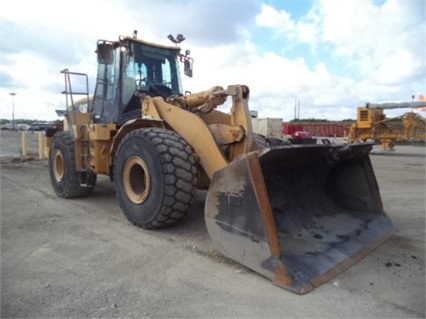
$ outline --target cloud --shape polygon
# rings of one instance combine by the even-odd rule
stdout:
[[[166,38],[168,34],[183,33],[187,40],[182,43],[182,48],[191,50],[191,55],[195,58],[193,79],[183,77],[184,89],[194,92],[208,89],[214,85],[247,84],[251,89],[250,107],[264,117],[279,117],[288,120],[293,117],[295,98],[300,99],[304,116],[334,119],[355,118],[357,106],[366,102],[380,102],[384,100],[406,101],[414,94],[426,94],[426,59],[424,45],[426,37],[426,20],[423,0],[400,1],[388,0],[379,5],[372,0],[356,1],[315,0],[306,13],[298,16],[291,13],[291,2],[282,3],[280,8],[275,7],[268,1],[149,1],[77,1],[72,4],[40,0],[36,2],[16,0],[3,5],[0,13],[2,46],[0,102],[2,106],[0,116],[9,118],[10,91],[19,91],[16,102],[23,114],[49,115],[49,119],[56,119],[55,109],[64,108],[64,96],[59,93],[64,89],[63,76],[58,72],[65,68],[78,72],[88,73],[92,91],[97,67],[94,51],[97,38],[115,40],[120,34],[131,35],[136,28],[141,39],[162,44],[170,44]],[[50,10],[39,10],[48,6]]]
[[[421,74],[420,70],[424,70],[421,60],[417,58],[408,50],[404,48],[394,48],[396,49],[383,59],[376,69],[377,73],[375,77],[376,81],[383,84],[395,84],[402,83],[408,80],[413,77],[417,74]]]
[[[150,1],[148,7],[145,1],[133,3],[129,2],[125,5],[139,16],[143,16],[143,23],[150,25],[155,35],[159,38],[161,38],[170,33],[174,35],[178,33],[184,34],[193,45],[208,46],[226,45],[232,43],[238,42],[245,26],[254,23],[254,17],[258,10],[258,3],[254,1],[177,1],[173,2],[167,1]],[[158,17],[166,17],[159,21]]]
[[[272,28],[277,29],[281,32],[285,33],[288,32],[293,32],[295,29],[295,22],[291,18],[291,14],[284,10],[278,10],[271,6],[266,4],[261,4],[261,11],[256,17],[256,23],[260,26]]]
[[[272,5],[262,4],[260,13],[257,14],[256,19],[257,26],[274,29],[276,35],[280,35],[290,40],[302,43],[308,43],[312,45],[315,45],[318,34],[317,24],[318,16],[311,11],[299,20],[295,20],[292,18],[290,13],[284,10],[277,10]]]
[[[332,54],[353,60],[352,64],[359,70],[358,77],[362,78],[369,77],[378,84],[402,84],[420,75],[424,75],[425,65],[424,41],[426,37],[426,26],[425,5],[424,1],[416,0],[407,2],[394,0],[388,0],[380,6],[374,5],[372,1],[353,1],[321,1],[318,10],[322,19],[318,27],[321,29],[321,41],[327,44],[331,44],[334,49]]]
[[[274,35],[280,34],[285,41],[296,41],[302,43],[309,43],[310,49],[306,54],[300,53],[308,60],[318,60],[337,74],[322,79],[322,83],[316,82],[321,87],[320,94],[313,100],[309,97],[313,104],[335,105],[340,100],[346,100],[349,94],[353,102],[367,99],[379,102],[385,99],[408,100],[412,93],[424,90],[426,83],[426,53],[424,45],[426,38],[425,2],[420,0],[406,1],[389,0],[378,6],[372,1],[359,1],[355,0],[341,1],[317,0],[307,14],[299,20],[293,20],[288,12],[276,9],[271,6],[264,4],[256,20],[260,26],[273,29]],[[310,68],[305,80],[312,81],[319,77],[315,66]],[[316,89],[311,89],[312,94]],[[336,87],[331,83],[337,83]]]

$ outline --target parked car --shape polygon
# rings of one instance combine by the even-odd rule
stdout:
[[[1,125],[0,130],[10,130],[12,129],[12,125],[9,123],[7,124]]]
[[[41,131],[46,129],[49,125],[48,123],[32,123],[28,129],[30,131]]]

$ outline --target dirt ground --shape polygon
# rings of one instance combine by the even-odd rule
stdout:
[[[94,193],[89,197],[72,200],[58,199],[51,188],[46,160],[37,160],[37,134],[30,134],[30,157],[20,159],[20,133],[2,131],[0,137],[1,175],[1,318],[249,318],[425,318],[425,147],[397,146],[394,152],[385,152],[374,148],[371,158],[381,192],[384,206],[398,231],[393,237],[368,256],[329,282],[305,295],[299,296],[275,286],[267,279],[221,256],[212,246],[204,224],[203,208],[206,191],[198,192],[195,204],[189,216],[176,226],[160,231],[148,231],[135,228],[123,215],[115,199],[113,184],[106,178],[100,176]]]

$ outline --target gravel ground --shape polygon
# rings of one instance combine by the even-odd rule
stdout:
[[[397,146],[394,152],[384,152],[377,148],[372,151],[371,159],[379,184],[385,209],[399,232],[368,256],[332,280],[306,295],[298,296],[275,286],[267,279],[225,258],[213,248],[204,224],[203,209],[206,192],[199,191],[193,208],[187,218],[174,227],[159,231],[145,231],[132,226],[121,212],[115,199],[113,184],[106,178],[100,177],[94,192],[90,197],[73,200],[62,200],[56,197],[50,185],[46,160],[36,160],[38,135],[29,133],[30,151],[29,157],[20,157],[20,133],[3,131],[0,136],[1,178],[1,318],[284,318],[425,318],[425,147]]]

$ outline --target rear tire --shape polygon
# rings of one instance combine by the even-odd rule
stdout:
[[[64,198],[74,198],[89,195],[94,189],[96,182],[96,175],[92,174],[90,178],[92,178],[93,185],[89,187],[82,187],[80,184],[79,172],[76,171],[75,158],[75,144],[69,132],[67,131],[61,131],[54,134],[52,142],[49,151],[49,172],[52,185],[57,196]]]
[[[197,174],[192,149],[179,135],[172,131],[156,128],[145,128],[132,131],[126,135],[120,143],[117,152],[114,170],[114,180],[116,188],[116,195],[124,214],[133,224],[146,229],[152,229],[164,227],[174,224],[186,216],[192,204],[196,192]]]

